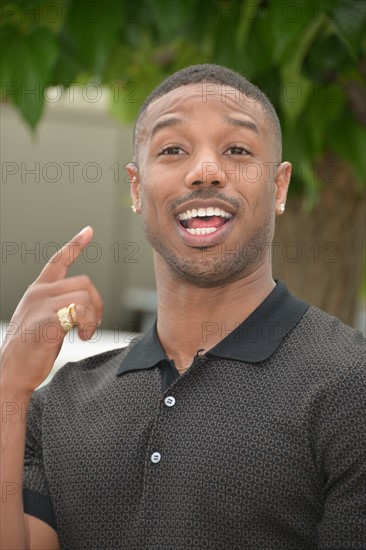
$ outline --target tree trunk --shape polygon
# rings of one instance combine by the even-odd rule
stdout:
[[[283,279],[291,291],[300,297],[331,314],[336,316],[349,325],[353,325],[360,296],[360,284],[364,259],[365,227],[365,196],[356,183],[349,167],[333,154],[327,154],[317,166],[317,171],[320,181],[324,182],[317,204],[309,213],[306,209],[302,198],[298,197],[292,198],[287,201],[285,213],[277,221],[273,252],[274,276]]]

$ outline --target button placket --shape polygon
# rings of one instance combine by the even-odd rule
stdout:
[[[164,405],[168,408],[171,408],[175,406],[176,402],[176,398],[171,395],[167,395],[163,400]],[[154,451],[150,456],[150,462],[154,464],[156,464],[160,462],[162,457],[161,453],[158,451]],[[160,410],[160,414],[163,414],[163,410],[161,408]],[[158,422],[158,418],[157,417],[156,422]]]

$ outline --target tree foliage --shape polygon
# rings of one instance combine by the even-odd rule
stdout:
[[[44,92],[50,86],[104,86],[110,90],[111,111],[121,120],[132,122],[144,97],[167,75],[190,64],[209,62],[221,64],[239,71],[265,91],[277,109],[283,128],[284,156],[295,164],[292,192],[304,194],[310,203],[314,201],[321,184],[314,171],[315,162],[329,151],[333,151],[351,166],[356,180],[362,189],[366,168],[365,98],[366,57],[365,38],[362,34],[366,21],[366,4],[360,0],[81,0],[19,0],[3,3],[1,9],[0,43],[2,58],[0,78],[2,98],[15,104],[30,127],[35,128],[41,117],[45,102]]]

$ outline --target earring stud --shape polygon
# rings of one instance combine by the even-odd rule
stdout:
[[[285,210],[285,205],[286,204],[282,203],[279,208],[281,213],[283,213]]]
[[[136,212],[136,206],[133,204],[131,207],[132,210],[135,214]]]

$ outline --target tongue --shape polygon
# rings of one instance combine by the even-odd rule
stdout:
[[[212,216],[210,217],[195,217],[188,220],[187,221],[188,224],[187,227],[192,229],[209,227],[213,227],[217,228],[225,223],[225,219],[219,216]]]

